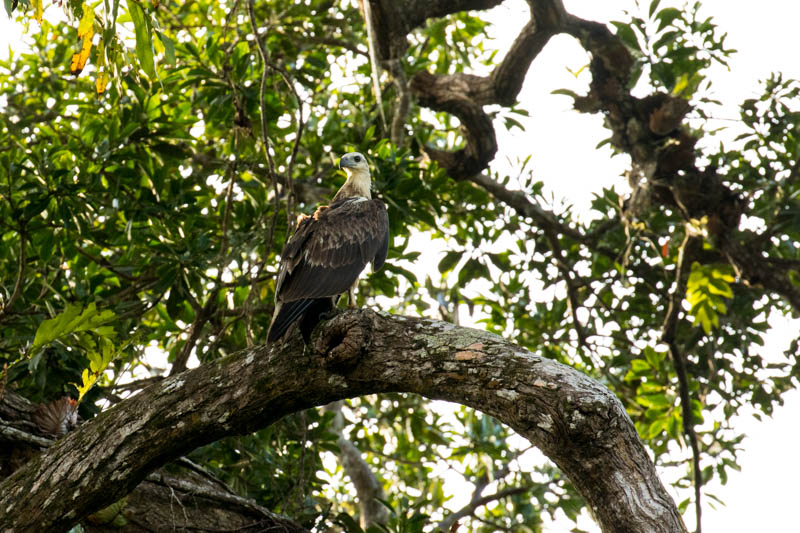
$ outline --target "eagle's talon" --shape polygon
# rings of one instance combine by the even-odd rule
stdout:
[[[335,309],[334,309],[327,312],[320,314],[319,317],[320,321],[326,321],[331,319],[335,317],[335,316],[340,313]]]

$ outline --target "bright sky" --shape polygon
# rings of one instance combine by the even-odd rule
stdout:
[[[501,152],[496,160],[499,165],[507,157],[514,159],[533,153],[533,167],[536,175],[556,197],[585,210],[594,192],[613,183],[619,187],[625,182],[620,176],[627,163],[623,157],[612,158],[608,148],[596,150],[595,145],[606,136],[600,117],[580,115],[570,110],[570,98],[550,94],[553,89],[568,88],[581,92],[587,78],[575,78],[568,70],[576,71],[587,63],[585,52],[570,37],[558,36],[553,39],[533,65],[520,98],[523,107],[532,113],[526,131],[507,135],[500,140]],[[732,472],[726,487],[713,484],[705,489],[726,502],[728,506],[711,509],[706,497],[703,520],[704,531],[711,532],[768,531],[777,533],[797,531],[795,479],[800,478],[800,463],[797,459],[797,444],[800,440],[800,393],[795,391],[785,396],[786,404],[777,409],[772,419],[759,423],[748,415],[737,419],[738,428],[749,436],[739,457],[742,473]],[[759,3],[704,0],[701,13],[714,16],[716,23],[729,34],[726,44],[739,51],[730,61],[730,71],[716,66],[711,74],[718,99],[726,104],[717,115],[720,119],[738,118],[736,103],[758,94],[757,82],[775,71],[783,71],[787,77],[800,78],[800,65],[796,58],[796,47],[791,44],[800,15],[800,3],[783,0],[763,0]],[[633,0],[564,0],[568,11],[578,16],[603,22],[622,19],[624,9],[634,10]],[[491,15],[499,26],[490,32],[503,51],[527,18],[527,8],[523,0],[509,0]],[[780,356],[790,340],[800,329],[800,321],[778,324],[764,353]],[[19,44],[21,27],[8,23],[4,15],[0,14],[0,57],[7,57],[8,49]],[[694,530],[694,518],[690,511],[686,516],[687,525]],[[589,521],[581,524],[584,529],[598,531]],[[565,530],[556,523],[548,531]],[[687,493],[678,495],[671,491],[679,502]],[[36,24],[31,23],[31,31],[37,31]],[[664,0],[661,5],[677,4]]]

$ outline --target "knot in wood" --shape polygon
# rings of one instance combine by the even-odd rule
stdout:
[[[314,341],[313,346],[314,352],[324,358],[325,368],[341,370],[354,365],[369,345],[372,335],[372,322],[369,315],[370,311],[360,310],[358,311],[349,311],[336,316],[326,323]]]

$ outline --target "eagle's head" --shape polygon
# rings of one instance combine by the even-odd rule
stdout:
[[[360,152],[351,152],[343,155],[340,160],[339,164],[339,168],[346,171],[348,175],[354,173],[358,174],[364,172],[369,173],[369,167],[366,159]]]
[[[363,154],[356,152],[351,152],[343,155],[340,160],[339,164],[339,168],[345,171],[347,175],[347,180],[335,197],[334,201],[340,198],[357,197],[371,198],[371,179],[368,162]]]

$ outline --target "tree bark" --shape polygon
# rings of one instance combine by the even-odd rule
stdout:
[[[184,458],[180,459],[147,475],[144,481],[125,497],[124,503],[88,519],[83,525],[85,533],[140,533],[183,530],[199,532],[214,532],[234,528],[240,533],[272,531],[307,533],[306,529],[296,522],[275,514],[251,500],[237,495],[232,489],[199,466]],[[5,478],[54,444],[53,435],[43,429],[36,413],[42,409],[16,393],[7,391],[0,402],[0,478]],[[0,521],[0,531],[7,531],[6,524]]]
[[[64,531],[89,514],[122,498],[157,468],[195,448],[228,435],[248,433],[264,427],[293,412],[340,399],[381,392],[409,392],[472,406],[503,421],[537,446],[563,470],[584,497],[604,532],[686,532],[676,507],[659,480],[654,467],[621,403],[606,387],[571,368],[536,355],[489,333],[435,321],[358,310],[345,312],[319,326],[308,348],[296,337],[284,345],[256,347],[159,382],[88,421],[0,483],[0,523],[4,532]]]

